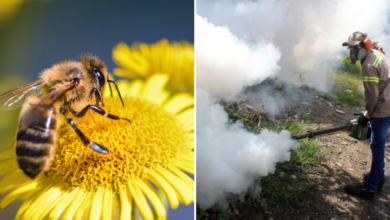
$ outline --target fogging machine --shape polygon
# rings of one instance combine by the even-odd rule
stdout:
[[[355,138],[359,140],[364,140],[369,138],[371,133],[370,127],[366,126],[359,125],[357,119],[352,119],[354,120],[351,120],[347,123],[324,129],[315,130],[311,131],[307,131],[306,133],[291,136],[291,138],[297,140],[307,138],[312,138],[316,136],[331,133],[336,131],[347,130],[351,131],[350,136]],[[363,113],[357,113],[353,114],[356,116],[360,115],[360,117],[363,117]]]

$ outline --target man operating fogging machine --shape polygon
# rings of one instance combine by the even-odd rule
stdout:
[[[382,52],[372,49],[372,44],[366,33],[358,31],[349,36],[348,41],[343,43],[342,46],[348,46],[350,53],[350,60],[353,65],[359,60],[362,66],[362,71],[363,83],[365,91],[365,109],[364,115],[358,118],[359,125],[366,125],[370,121],[371,129],[371,133],[370,144],[372,155],[371,171],[363,174],[365,180],[363,185],[347,185],[345,189],[347,193],[366,199],[370,199],[374,198],[376,192],[381,190],[385,182],[385,175],[384,170],[385,164],[384,160],[385,156],[385,143],[390,123],[390,68],[390,63]]]

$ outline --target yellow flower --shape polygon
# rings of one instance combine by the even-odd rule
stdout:
[[[58,130],[57,148],[54,157],[52,168],[47,176],[41,174],[36,180],[29,180],[18,167],[14,148],[8,149],[0,153],[0,174],[6,173],[0,183],[0,193],[13,190],[1,200],[0,205],[3,208],[25,194],[30,194],[19,209],[15,219],[57,219],[61,217],[65,219],[111,219],[113,214],[113,204],[119,195],[120,205],[120,219],[131,219],[133,203],[137,206],[144,219],[154,219],[153,213],[147,201],[149,200],[158,219],[165,219],[166,211],[163,203],[151,183],[164,193],[172,208],[177,208],[180,202],[189,205],[194,201],[194,182],[185,172],[194,174],[194,106],[193,96],[183,93],[172,96],[163,89],[169,78],[166,74],[154,74],[145,81],[137,80],[130,83],[124,80],[118,83],[125,104],[123,108],[120,99],[116,96],[111,98],[108,90],[104,95],[104,103],[107,111],[133,120],[132,125],[126,121],[115,121],[91,112],[87,113],[84,120],[77,125],[91,140],[109,148],[117,155],[125,159],[121,161],[111,153],[107,155],[97,154],[83,145],[77,136],[67,124],[63,123]]]
[[[170,81],[168,82],[167,89],[173,93],[184,92],[194,95],[194,49],[193,45],[186,42],[169,42],[165,39],[150,45],[143,43],[139,43],[135,44],[131,47],[122,42],[115,46],[113,50],[113,58],[115,63],[122,68],[116,68],[112,71],[115,75],[132,79],[144,79],[154,73],[165,73],[170,75]]]
[[[0,26],[6,21],[12,17],[18,11],[22,5],[24,1],[25,0],[3,0],[0,5]]]

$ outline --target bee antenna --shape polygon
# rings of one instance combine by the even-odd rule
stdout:
[[[110,83],[108,83],[110,91],[111,97],[113,97],[112,89]],[[111,81],[109,78],[109,76],[108,76],[108,80],[106,81]]]
[[[107,81],[107,82],[112,83],[114,84],[117,90],[119,96],[121,100],[123,106],[124,108],[124,103],[119,90],[117,85],[114,81],[108,80]]]

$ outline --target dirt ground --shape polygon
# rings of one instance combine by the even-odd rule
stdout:
[[[362,173],[370,170],[371,156],[371,152],[369,146],[369,140],[360,141],[350,137],[348,131],[343,131],[315,137],[325,152],[321,159],[320,163],[304,167],[306,174],[310,177],[312,184],[310,192],[305,197],[304,205],[298,208],[282,206],[269,207],[270,214],[267,214],[260,208],[256,210],[258,206],[245,202],[235,210],[240,213],[235,215],[234,219],[255,219],[259,220],[264,219],[274,220],[281,219],[327,219],[331,220],[354,219],[390,219],[390,146],[386,146],[386,176],[388,180],[385,184],[382,191],[378,193],[373,200],[368,201],[353,197],[344,192],[345,184],[362,183]],[[290,100],[287,106],[282,112],[282,118],[309,123],[310,129],[325,128],[345,123],[357,117],[352,114],[362,112],[362,108],[345,106],[338,101],[330,99],[326,99],[326,96],[309,88],[303,87],[301,92],[305,93],[305,97],[295,100]],[[388,145],[390,145],[390,139],[388,139]],[[293,175],[293,173],[288,173],[288,175]]]
[[[381,191],[372,201],[367,201],[350,196],[344,192],[345,185],[349,183],[359,183],[363,182],[362,173],[370,170],[371,162],[371,152],[369,146],[369,140],[360,141],[353,138],[349,137],[349,132],[336,132],[328,135],[320,136],[316,138],[322,146],[326,149],[323,160],[320,165],[315,166],[308,170],[309,174],[318,184],[320,191],[308,198],[310,206],[303,210],[300,210],[302,219],[376,219],[390,219],[390,185],[388,180]],[[347,121],[356,117],[352,113],[359,112],[359,108],[353,108],[344,106],[340,103],[326,101],[320,97],[316,96],[311,102],[311,115],[315,118],[320,118],[327,128],[336,124],[326,119],[337,118]],[[390,179],[390,147],[386,146],[386,177]],[[345,114],[337,112],[336,109],[343,111]]]

